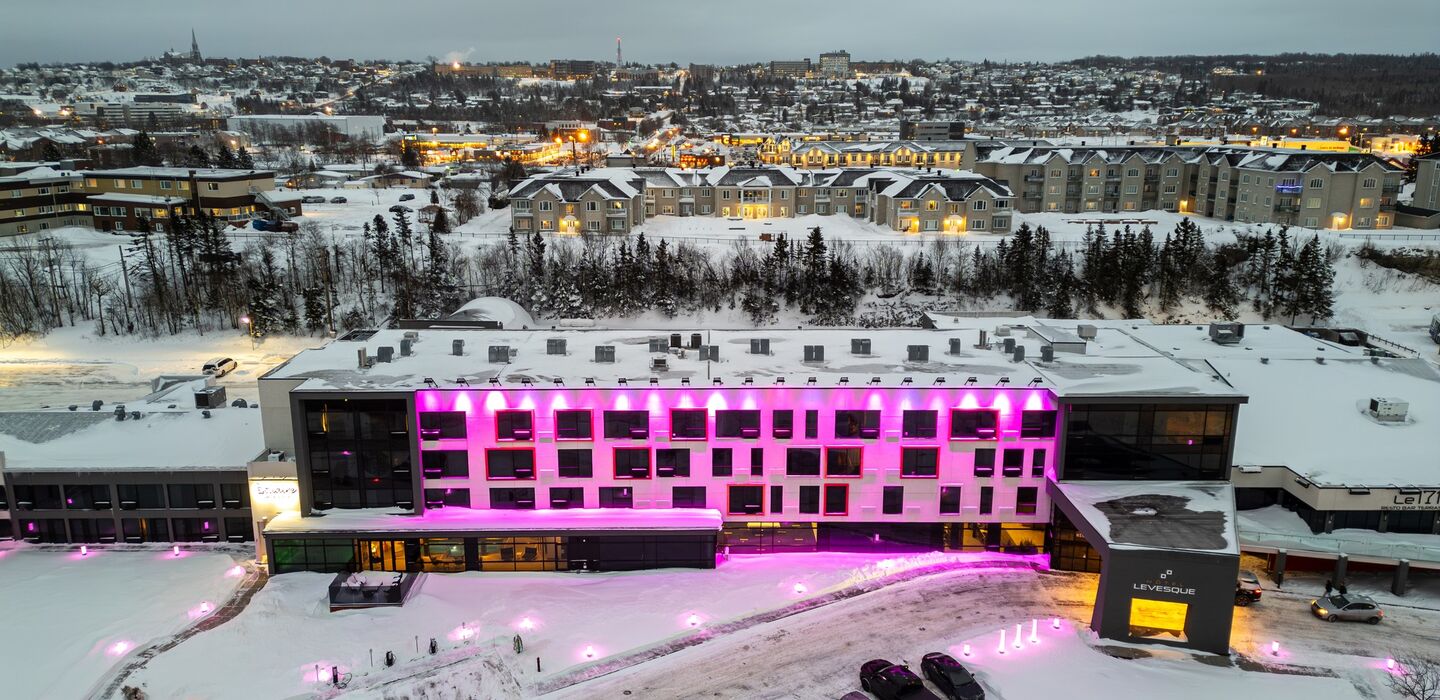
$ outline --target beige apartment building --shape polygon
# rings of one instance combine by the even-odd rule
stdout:
[[[274,190],[275,172],[263,170],[213,169],[139,166],[119,169],[89,171],[83,172],[85,192],[90,195],[130,195],[138,202],[150,201],[168,203],[176,199],[184,200],[184,213],[192,214],[204,209],[212,216],[229,221],[249,219],[265,212],[265,206],[257,201],[257,194]],[[147,218],[154,212],[134,213],[128,207],[112,205],[106,215],[114,219]],[[153,208],[140,204],[141,209]]]
[[[512,226],[518,232],[533,231],[626,233],[652,216],[702,216],[749,220],[782,219],[814,215],[862,218],[898,232],[1008,232],[1011,226],[1012,194],[1008,187],[991,179],[968,172],[861,168],[804,171],[781,166],[721,167],[705,170],[685,170],[669,168],[604,169],[582,174],[539,175],[521,183],[511,190]]]

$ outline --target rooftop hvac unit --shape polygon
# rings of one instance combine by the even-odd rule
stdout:
[[[567,342],[565,338],[551,338],[546,340],[546,355],[565,355],[567,348],[566,346]]]
[[[651,338],[648,345],[650,353],[663,353],[667,351],[668,344],[665,338]]]
[[[614,363],[616,357],[615,346],[611,345],[601,345],[595,347],[595,362],[600,363]]]
[[[488,361],[492,363],[504,363],[508,362],[511,356],[509,346],[504,346],[497,345],[488,347]]]
[[[678,333],[673,333],[670,335],[669,346],[671,348],[678,348],[683,346],[682,334]]]
[[[1376,397],[1369,400],[1368,412],[1376,421],[1393,422],[1405,422],[1408,412],[1408,402],[1398,398],[1390,397]]]
[[[998,337],[1004,337],[1010,335],[1010,328],[1004,325],[995,327],[994,335]]]
[[[402,336],[403,339],[407,339],[413,342],[418,342],[419,338],[418,331],[405,331]]]
[[[954,355],[958,355],[963,354],[963,344],[961,339],[957,338],[951,338],[948,340],[949,348],[949,354]]]
[[[1016,340],[1012,337],[1006,337],[1003,341],[1002,345],[1003,351],[1007,354],[1012,354],[1016,346]]]
[[[914,362],[924,362],[929,360],[929,345],[907,345],[907,360]]]
[[[870,355],[872,351],[872,344],[870,339],[854,338],[851,341],[851,351],[853,355]]]
[[[124,421],[127,417],[127,412],[124,404],[115,406],[114,411],[114,416],[117,421]]]
[[[1094,340],[1098,334],[1098,328],[1092,324],[1078,324],[1076,333],[1081,339],[1088,340]]]
[[[1013,351],[1012,360],[1015,362],[1023,362],[1025,358],[1025,347],[1022,345],[1017,345]]]
[[[226,388],[223,386],[216,386],[197,390],[194,394],[196,409],[206,409],[219,408],[224,406],[226,402]]]
[[[1041,346],[1040,350],[1041,352],[1041,361],[1046,363],[1054,361],[1054,346],[1047,344]]]
[[[1216,322],[1209,324],[1209,336],[1212,341],[1218,344],[1225,345],[1238,344],[1244,337],[1244,324],[1236,322]]]
[[[664,357],[653,357],[650,361],[650,370],[656,372],[661,372],[668,371],[668,358]]]
[[[713,345],[701,345],[699,348],[699,359],[702,361],[719,361],[719,346]]]
[[[414,340],[410,338],[402,338],[400,345],[400,353],[402,357],[407,357],[413,355],[413,346]]]
[[[750,340],[750,354],[763,355],[770,355],[770,339],[766,338],[755,338]]]
[[[703,336],[699,333],[692,333],[690,336],[690,342],[688,347],[691,349],[699,349],[703,342]]]
[[[392,362],[394,355],[394,348],[391,346],[379,346],[377,349],[376,361],[378,362],[387,363]]]
[[[804,362],[824,362],[824,345],[804,345]]]
[[[373,364],[374,358],[367,355],[366,348],[362,347],[357,348],[357,367],[361,369],[369,368]]]
[[[978,339],[976,347],[979,348],[986,348],[988,345],[987,331],[981,328],[978,332]]]
[[[464,343],[463,339],[454,339],[452,342],[452,355],[457,356],[462,356],[464,353]]]

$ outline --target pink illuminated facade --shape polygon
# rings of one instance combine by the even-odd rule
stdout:
[[[474,508],[614,507],[619,500],[632,508],[704,507],[721,511],[727,524],[777,522],[928,523],[1046,523],[1050,512],[1043,484],[1054,475],[1056,403],[1048,389],[926,386],[842,387],[745,385],[740,387],[542,388],[434,389],[415,394],[426,508],[467,505]],[[517,496],[515,489],[532,489],[528,498]],[[454,428],[463,414],[463,432]]]

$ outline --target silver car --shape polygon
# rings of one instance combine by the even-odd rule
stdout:
[[[1362,621],[1377,625],[1384,617],[1384,612],[1374,600],[1366,596],[1349,594],[1334,594],[1313,600],[1311,606],[1312,614],[1331,623],[1338,620],[1355,621]]]

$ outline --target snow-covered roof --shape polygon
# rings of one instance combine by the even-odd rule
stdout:
[[[671,531],[718,531],[724,522],[719,510],[698,508],[614,509],[610,508],[513,510],[473,509],[458,507],[428,509],[421,517],[410,512],[384,508],[370,509],[334,509],[304,518],[294,511],[279,514],[266,525],[265,534],[272,535],[343,532],[376,532],[395,533],[418,532],[506,532]]]
[[[174,470],[243,469],[260,455],[264,446],[259,409],[231,407],[211,410],[212,418],[204,418],[199,410],[142,412],[139,419],[116,420],[109,405],[98,412],[83,411],[0,412],[0,453],[5,471],[16,472],[35,470]]]
[[[120,193],[103,193],[88,196],[87,200],[99,202],[116,202],[140,204],[160,205],[164,206],[185,204],[187,200],[180,197],[170,197],[155,195],[147,195]]]
[[[447,316],[445,320],[490,321],[500,323],[502,328],[534,328],[538,325],[525,309],[509,299],[498,297],[481,297],[467,302],[453,313]]]
[[[1111,548],[1187,550],[1238,554],[1233,486],[1227,482],[1203,482],[1072,481],[1056,483],[1064,497],[1101,536]]]

